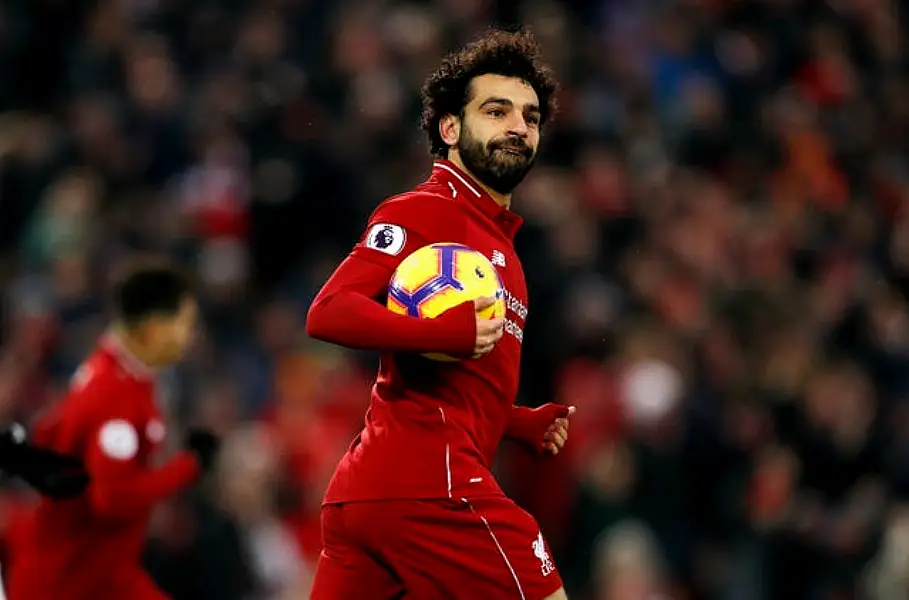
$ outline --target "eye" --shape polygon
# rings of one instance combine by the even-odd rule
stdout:
[[[505,115],[505,112],[501,109],[498,108],[494,108],[487,111],[487,115],[497,118],[501,117]]]
[[[541,120],[539,115],[530,115],[525,119],[527,123],[531,125],[537,126],[539,125]]]

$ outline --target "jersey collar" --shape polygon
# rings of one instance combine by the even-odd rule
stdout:
[[[103,350],[109,354],[126,373],[135,378],[145,380],[152,379],[155,374],[155,370],[142,361],[126,347],[115,332],[112,331],[105,334],[101,341],[101,346]]]
[[[472,177],[460,169],[451,161],[439,159],[434,161],[431,178],[449,185],[456,199],[462,194],[466,198],[501,229],[509,238],[513,238],[523,222],[522,218],[512,211],[499,205],[496,201],[477,184]]]

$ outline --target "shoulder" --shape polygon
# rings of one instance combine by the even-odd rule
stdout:
[[[154,382],[144,383],[137,380],[124,369],[114,358],[103,352],[96,352],[79,367],[71,378],[66,401],[66,413],[78,415],[89,423],[113,417],[130,419],[139,418],[140,409],[145,403],[136,401],[141,400],[143,395],[154,392]]]
[[[450,195],[446,195],[436,186],[423,185],[414,190],[384,200],[371,215],[369,222],[372,234],[381,231],[380,225],[391,226],[390,229],[416,232],[427,238],[433,238],[438,231],[450,231],[453,226],[463,218],[463,212]]]
[[[398,218],[415,222],[421,222],[432,221],[435,216],[441,213],[450,215],[459,211],[457,204],[450,195],[446,195],[437,185],[423,184],[415,189],[386,199],[380,203],[373,213],[373,217],[380,215],[393,215]]]
[[[74,377],[71,386],[69,405],[64,410],[62,417],[71,430],[75,430],[80,438],[91,438],[105,457],[117,460],[130,460],[136,456],[139,450],[144,417],[142,407],[146,403],[138,401],[137,395],[146,388],[134,379],[115,361],[102,356],[97,359],[93,358],[86,361]]]
[[[122,370],[116,362],[104,352],[96,351],[84,361],[76,370],[70,379],[68,392],[70,398],[94,398],[102,395],[116,385],[117,382],[123,379]]]

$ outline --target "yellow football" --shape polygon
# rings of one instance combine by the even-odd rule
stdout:
[[[420,248],[408,256],[400,263],[391,279],[388,289],[387,306],[393,312],[420,318],[435,318],[447,310],[462,303],[482,297],[492,297],[497,300],[492,306],[480,313],[482,317],[493,318],[505,316],[504,290],[497,270],[483,254],[465,245],[453,243],[437,243]],[[434,360],[452,361],[458,359],[442,354],[433,353],[424,355]]]

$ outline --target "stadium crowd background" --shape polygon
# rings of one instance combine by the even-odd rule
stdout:
[[[516,206],[528,221],[518,240],[531,290],[522,403],[562,400],[579,406],[566,453],[539,466],[515,448],[504,447],[498,470],[508,490],[542,522],[573,600],[904,598],[909,594],[909,194],[909,84],[906,18],[887,0],[543,0],[329,1],[317,0],[9,0],[0,6],[0,267],[4,294],[0,386],[2,419],[29,418],[58,395],[104,325],[103,291],[112,268],[136,252],[166,253],[191,266],[204,285],[205,323],[199,344],[183,367],[168,375],[163,400],[175,424],[205,423],[227,436],[222,468],[203,488],[163,507],[154,524],[147,565],[175,600],[285,600],[305,598],[318,550],[318,505],[327,478],[361,421],[375,359],[307,341],[303,327],[308,300],[355,241],[372,206],[424,178],[430,162],[418,128],[419,86],[443,53],[495,23],[532,25],[564,84],[561,115],[548,131],[537,167],[519,190]],[[5,499],[24,492],[7,483]]]

